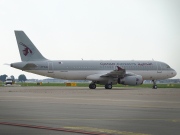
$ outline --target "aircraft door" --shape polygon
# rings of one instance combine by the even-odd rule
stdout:
[[[157,73],[162,73],[161,63],[157,62],[156,65],[157,63]]]
[[[48,62],[48,73],[53,73],[53,62]]]

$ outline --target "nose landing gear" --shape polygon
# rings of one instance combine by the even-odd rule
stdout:
[[[153,84],[153,88],[152,86],[153,89],[157,89],[157,85],[155,80],[152,80]]]

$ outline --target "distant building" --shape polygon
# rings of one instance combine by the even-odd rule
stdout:
[[[70,82],[85,83],[89,83],[92,81],[84,80],[66,80],[60,79],[49,78],[45,79],[29,79],[25,82],[38,83],[36,82],[51,83],[61,83]],[[180,83],[180,79],[167,79],[165,80],[157,80],[157,83],[162,84],[160,83],[165,84],[176,83]],[[147,84],[152,84],[152,81],[150,80],[144,80],[144,82],[142,83]]]
[[[176,83],[180,83],[180,79],[167,79],[163,80],[157,80],[157,83],[161,84],[165,84]],[[144,80],[144,84],[151,84],[153,82],[150,80]]]
[[[70,80],[56,79],[52,78],[48,78],[46,79],[29,79],[25,82],[38,83],[36,82],[50,83],[59,83],[72,82],[86,83],[89,83],[91,81],[83,80]]]

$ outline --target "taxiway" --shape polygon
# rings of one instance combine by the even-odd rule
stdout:
[[[157,90],[146,88],[148,89],[140,88],[114,88],[111,90],[104,90],[104,88],[98,88],[95,90],[89,90],[88,88],[78,87],[40,87],[0,87],[0,134],[3,135],[11,134],[16,135],[22,134],[31,135],[37,135],[41,134],[46,135],[54,135],[58,134],[69,135],[83,134],[83,132],[119,135],[171,135],[169,134],[180,135],[180,89],[157,89]],[[57,129],[59,128],[75,131],[82,131],[82,133],[77,133],[36,128],[1,124],[4,122],[21,125],[25,124],[33,127],[33,125]]]

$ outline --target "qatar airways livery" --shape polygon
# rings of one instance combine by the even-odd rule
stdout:
[[[89,85],[89,89],[95,89],[97,84],[105,85],[105,89],[112,89],[112,85],[117,83],[125,85],[139,85],[143,83],[143,80],[153,80],[153,89],[157,89],[156,80],[160,80],[170,78],[176,76],[177,72],[164,62],[143,60],[139,61],[131,60],[126,61],[118,60],[99,60],[95,61],[89,60],[50,60],[45,58],[39,51],[23,31],[15,31],[16,38],[22,62],[11,63],[11,67],[19,69],[25,71],[49,77],[70,80],[88,80],[93,81]]]

